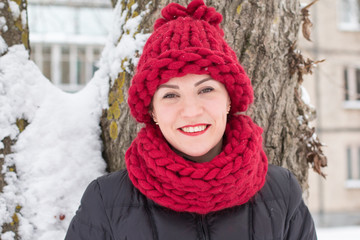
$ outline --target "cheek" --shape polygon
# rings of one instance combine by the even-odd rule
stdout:
[[[220,117],[221,116],[227,115],[227,105],[228,105],[226,100],[220,99],[222,100],[217,100],[208,102],[206,105],[207,110],[215,117],[216,116]]]
[[[159,124],[165,123],[163,124],[170,124],[174,119],[174,115],[176,119],[176,114],[174,113],[174,109],[175,108],[164,105],[157,105],[159,106],[154,106],[154,112],[157,120]]]

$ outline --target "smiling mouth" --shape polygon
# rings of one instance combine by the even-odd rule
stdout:
[[[196,136],[205,133],[208,128],[211,126],[207,124],[197,124],[199,125],[185,126],[178,129],[181,133],[182,133],[186,135],[192,136]]]

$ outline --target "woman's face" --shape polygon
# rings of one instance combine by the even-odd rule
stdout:
[[[216,147],[221,149],[222,138],[225,130],[227,118],[227,114],[230,107],[230,98],[223,84],[213,79],[208,75],[201,75],[189,74],[182,77],[173,78],[166,83],[159,86],[153,97],[153,104],[152,115],[155,122],[157,122],[163,135],[170,144],[179,152],[191,157],[197,157],[206,155],[211,150]]]

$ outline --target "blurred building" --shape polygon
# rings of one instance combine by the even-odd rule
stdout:
[[[54,84],[66,91],[73,92],[80,90],[91,78],[94,72],[98,67],[97,63],[99,59],[109,31],[112,25],[112,9],[110,0],[29,0],[28,5],[28,18],[30,34],[31,57],[47,78],[51,80]]]
[[[326,144],[324,151],[328,159],[328,167],[324,169],[327,176],[326,181],[311,171],[309,182],[310,187],[308,203],[311,210],[318,218],[318,223],[324,225],[349,224],[360,224],[360,0],[319,0],[311,9],[311,18],[314,25],[311,37],[313,42],[308,42],[300,36],[300,47],[304,56],[308,56],[314,60],[326,59],[325,63],[320,63],[312,76],[306,78],[304,84],[310,95],[312,103],[317,109],[317,118],[316,122],[317,132],[322,142]],[[303,0],[304,4],[311,1]]]

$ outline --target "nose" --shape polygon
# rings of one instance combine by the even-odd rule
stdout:
[[[203,107],[200,101],[197,99],[193,97],[186,97],[188,98],[184,98],[182,102],[182,107],[181,116],[185,118],[192,118],[201,115],[203,112]]]

